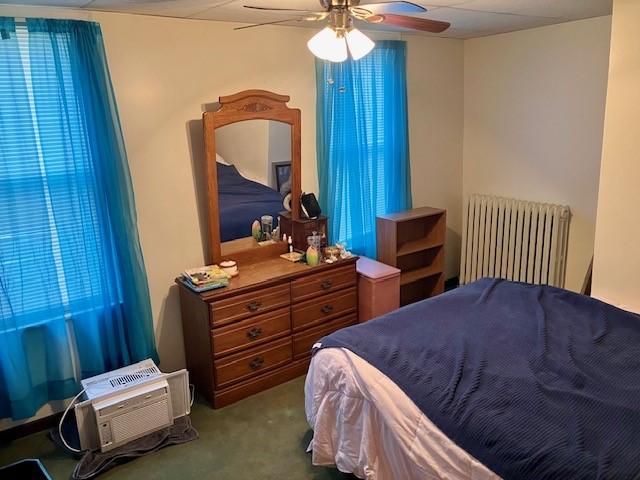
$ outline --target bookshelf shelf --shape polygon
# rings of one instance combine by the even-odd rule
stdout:
[[[377,252],[378,260],[401,270],[400,290],[401,305],[406,305],[442,293],[444,289],[444,248],[446,229],[446,210],[428,207],[423,207],[388,215],[382,215],[377,218]]]
[[[441,269],[437,266],[429,266],[425,267],[419,268],[412,270],[406,271],[401,273],[400,285],[402,286],[430,277],[441,274],[442,273]]]
[[[434,241],[430,239],[417,239],[419,240],[408,241],[398,248],[397,253],[397,257],[408,255],[419,252],[436,248],[443,247],[443,243],[438,241]]]

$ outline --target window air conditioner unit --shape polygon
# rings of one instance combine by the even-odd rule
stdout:
[[[148,359],[141,362],[119,369],[86,379],[81,382],[84,389],[84,400],[74,406],[80,441],[81,450],[98,450],[106,452],[148,434],[172,425],[175,419],[190,413],[190,395],[187,369],[166,374],[161,372],[152,360]]]

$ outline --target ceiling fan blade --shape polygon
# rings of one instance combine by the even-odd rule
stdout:
[[[352,10],[361,9],[366,10],[372,14],[412,14],[423,13],[427,11],[426,7],[405,1],[393,1],[389,2],[385,2],[370,4],[362,4],[352,8]]]
[[[234,30],[239,30],[257,27],[269,25],[279,24],[282,23],[296,21],[301,21],[305,20],[299,18],[297,19],[290,19],[274,21],[269,22],[265,22],[257,24],[253,24],[239,27],[235,27]]]
[[[378,18],[382,17],[382,20],[375,22],[399,27],[435,33],[441,33],[450,27],[450,23],[434,20],[399,15],[391,14],[386,14],[375,17]]]

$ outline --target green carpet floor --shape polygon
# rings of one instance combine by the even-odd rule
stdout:
[[[311,437],[304,413],[304,376],[256,395],[219,410],[213,410],[203,402],[197,401],[192,410],[191,419],[200,436],[198,440],[182,445],[172,446],[113,469],[100,476],[101,480],[205,479],[238,480],[284,479],[343,480],[357,478],[343,474],[332,468],[315,467],[311,465],[311,454],[304,453]],[[24,458],[38,458],[42,461],[54,480],[67,480],[75,465],[75,461],[64,452],[57,449],[48,439],[45,431],[0,446],[0,465],[5,465]]]

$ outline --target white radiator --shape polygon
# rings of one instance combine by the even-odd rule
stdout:
[[[484,277],[493,277],[537,284],[546,284],[560,287],[564,287],[570,214],[570,207],[475,194],[469,197],[465,205],[463,220],[460,284],[466,284]]]

